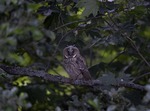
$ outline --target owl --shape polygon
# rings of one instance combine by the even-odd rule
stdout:
[[[63,65],[66,71],[69,75],[70,77],[73,81],[78,80],[90,80],[92,79],[90,74],[86,65],[86,63],[84,59],[80,54],[80,52],[78,48],[74,46],[70,45],[72,46],[66,46],[68,47],[64,48],[63,53],[64,60],[63,61]]]

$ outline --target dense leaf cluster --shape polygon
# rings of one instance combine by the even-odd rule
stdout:
[[[0,0],[0,64],[6,64],[12,66],[16,66],[27,67],[32,69],[41,70],[55,75],[68,76],[62,67],[61,63],[63,58],[62,55],[62,51],[65,46],[75,44],[80,50],[82,55],[85,57],[91,74],[93,79],[97,79],[103,82],[105,86],[92,88],[88,87],[57,83],[53,83],[34,77],[11,75],[0,69],[0,110],[19,111],[29,110],[34,111],[52,111],[54,110],[59,111],[63,110],[76,111],[118,111],[122,111],[126,110],[133,111],[150,110],[150,87],[149,83],[150,71],[150,2],[147,0]],[[135,90],[134,88],[115,87],[111,84],[117,84],[116,81],[126,81],[126,82],[139,84],[145,86],[146,91]]]

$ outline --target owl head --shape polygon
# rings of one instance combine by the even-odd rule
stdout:
[[[79,56],[80,54],[80,52],[78,48],[72,45],[69,45],[71,46],[66,46],[68,47],[64,48],[63,52],[64,58],[67,58],[65,59],[70,58],[74,58]]]

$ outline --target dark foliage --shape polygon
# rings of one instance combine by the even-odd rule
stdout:
[[[116,0],[112,1],[100,0],[0,0],[0,64],[16,67],[27,67],[30,69],[41,71],[58,76],[63,76],[68,77],[68,76],[62,67],[62,49],[68,45],[75,45],[79,48],[82,55],[86,58],[92,78],[99,80],[104,84],[103,86],[91,87],[84,85],[80,86],[75,84],[66,84],[58,82],[52,82],[45,78],[32,77],[27,74],[24,75],[20,74],[13,75],[7,71],[0,69],[0,110],[3,111],[30,111],[61,111],[65,110],[74,111],[127,111],[125,110],[134,111],[139,111],[150,110],[150,87],[149,83],[150,71],[150,4],[149,0]],[[118,84],[118,81],[124,81],[132,85],[130,86],[120,87],[124,85]],[[137,90],[134,86],[135,84],[145,87],[145,91],[141,90]]]

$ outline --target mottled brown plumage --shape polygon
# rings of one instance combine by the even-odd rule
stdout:
[[[69,46],[65,48],[64,47],[63,54],[64,58],[63,63],[65,69],[69,75],[70,77],[73,81],[76,80],[90,80],[92,79],[90,74],[86,65],[86,63],[84,59],[80,54],[80,52],[78,48],[74,46]]]

